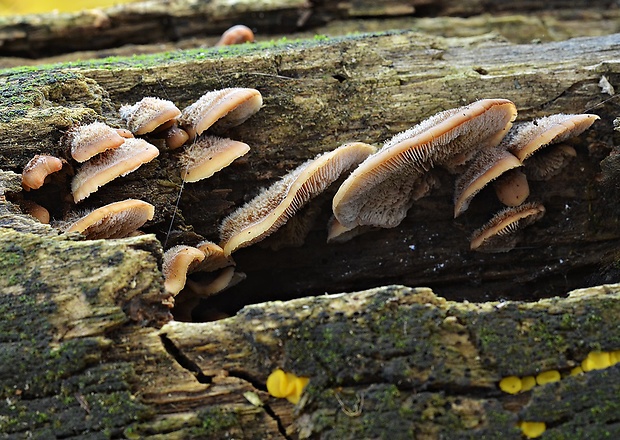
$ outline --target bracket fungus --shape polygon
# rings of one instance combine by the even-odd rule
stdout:
[[[227,256],[238,248],[248,246],[264,238],[277,230],[311,199],[324,190],[345,171],[358,164],[375,151],[373,146],[359,142],[353,142],[341,146],[330,152],[324,153],[302,164],[256,196],[256,197],[232,213],[224,219],[220,227],[221,246]]]
[[[211,136],[204,136],[199,138],[188,148],[180,155],[179,160],[182,166],[181,171],[181,178],[186,182],[196,182],[210,177],[214,174],[232,163],[233,161],[249,152],[250,148],[247,144],[226,138],[222,138]]]
[[[154,146],[142,139],[136,138],[130,138],[124,140],[123,144],[116,149],[107,151],[84,163],[72,180],[71,187],[73,196],[76,203],[84,199],[94,192],[100,187],[120,176],[124,176],[136,170],[143,164],[149,162],[159,155],[159,150]]]
[[[454,217],[457,217],[467,210],[471,201],[476,194],[489,183],[497,178],[509,170],[522,166],[518,158],[505,149],[497,147],[480,150],[472,160],[465,171],[457,178],[455,183],[454,204]]]
[[[149,133],[159,129],[163,130],[173,124],[182,113],[171,101],[153,97],[144,97],[142,100],[132,105],[124,105],[119,109],[120,117],[126,123],[129,130],[136,135],[141,135]]]
[[[501,143],[523,162],[541,148],[551,144],[562,142],[572,137],[577,136],[590,127],[600,117],[593,114],[556,114],[550,116],[539,118],[533,121],[516,125]]]
[[[577,152],[572,146],[564,144],[560,144],[555,146],[549,147],[543,151],[528,158],[524,163],[524,167],[528,178],[534,181],[546,181],[559,174],[562,170],[573,158],[577,156]]]
[[[164,287],[171,295],[176,295],[182,290],[186,283],[188,271],[190,271],[205,258],[205,254],[200,250],[194,247],[185,245],[177,245],[167,250],[164,254],[163,259],[162,270],[164,277]]]
[[[61,142],[69,148],[71,156],[78,162],[82,163],[103,152],[120,147],[126,138],[119,131],[101,122],[94,122],[94,123],[72,127],[63,138]]]
[[[78,232],[84,235],[88,239],[98,239],[123,238],[128,236],[134,232],[148,221],[153,219],[154,213],[154,206],[141,200],[135,199],[127,199],[127,200],[111,203],[94,210],[81,218],[69,226],[65,232]]]
[[[44,154],[38,154],[33,157],[25,166],[22,172],[22,186],[27,192],[31,189],[38,189],[44,184],[47,177],[51,174],[59,171],[62,169],[64,162],[63,160],[53,156]]]
[[[516,207],[507,207],[499,212],[488,222],[482,227],[473,233],[471,238],[470,249],[482,252],[506,252],[514,248],[516,244],[516,238],[515,233],[521,228],[525,227],[538,220],[544,215],[545,209],[542,204],[534,202],[529,202]]]
[[[221,90],[217,90],[206,93],[195,102],[184,109],[179,119],[180,126],[188,133],[190,139],[194,139],[216,123],[220,129],[224,129],[239,125],[259,110],[262,105],[262,97],[259,91],[251,88],[226,88]]]
[[[462,107],[441,112],[387,141],[382,148],[359,165],[343,183],[333,199],[333,212],[338,221],[347,228],[357,225],[369,225],[387,228],[396,226],[403,220],[419,191],[415,183],[434,165],[453,166],[458,157],[458,162],[462,162],[477,150],[498,144],[511,126],[516,114],[516,107],[511,101],[504,99],[484,99]]]

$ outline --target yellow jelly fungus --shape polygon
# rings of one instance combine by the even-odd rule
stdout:
[[[561,378],[559,371],[555,370],[551,370],[540,373],[536,377],[536,381],[538,385],[541,385],[553,382],[559,381]]]
[[[609,353],[611,365],[616,365],[614,364],[620,363],[620,351],[613,351]]]
[[[588,355],[581,364],[582,369],[586,372],[589,371],[607,368],[611,365],[610,352],[592,351]]]
[[[509,376],[504,378],[499,382],[499,386],[501,390],[507,393],[511,394],[515,394],[521,391],[522,387],[522,382],[520,378],[516,376]]]
[[[546,428],[546,424],[543,422],[533,422],[523,421],[518,424],[523,433],[527,438],[536,438],[540,436],[545,432]]]
[[[536,379],[532,376],[526,376],[522,378],[521,379],[521,392],[525,392],[531,390],[536,384]]]
[[[310,380],[306,377],[298,377],[292,373],[286,373],[280,369],[275,369],[269,376],[266,383],[269,394],[275,397],[282,398],[287,398],[290,402],[295,404],[298,403],[304,388]]]
[[[574,376],[585,373],[581,366],[577,366],[573,368],[572,368],[569,375]]]

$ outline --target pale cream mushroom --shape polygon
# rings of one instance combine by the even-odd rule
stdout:
[[[61,170],[63,166],[63,160],[53,156],[45,154],[39,154],[41,155],[36,155],[27,163],[22,172],[22,187],[27,191],[34,189],[38,189],[44,184],[46,179],[50,174],[55,173]]]
[[[495,181],[493,183],[496,194],[501,203],[507,206],[517,206],[523,203],[528,197],[530,193],[527,177],[520,169],[511,169]]]
[[[249,152],[250,147],[245,143],[225,138],[220,138],[212,136],[203,136],[186,149],[179,157],[179,161],[181,165],[181,178],[186,182],[196,182],[210,177],[217,172],[229,165],[235,160]]]
[[[142,165],[152,160],[159,155],[159,150],[154,146],[142,139],[134,138],[125,139],[123,144],[116,149],[107,151],[84,163],[73,178],[71,186],[73,196],[76,203],[84,199],[94,192],[100,187],[120,176],[124,176],[136,170]]]
[[[221,245],[226,255],[229,255],[238,248],[248,246],[264,238],[277,230],[291,217],[311,199],[324,190],[345,171],[358,164],[374,151],[373,146],[359,142],[342,145],[333,151],[325,153],[312,160],[305,162],[268,188],[259,193],[255,198],[226,217],[220,227]]]
[[[507,252],[515,247],[517,240],[516,232],[521,229],[540,219],[545,214],[545,208],[541,203],[529,202],[516,207],[508,207],[499,212],[488,222],[482,227],[473,233],[471,238],[470,249],[482,252]]]
[[[205,258],[205,254],[200,250],[192,246],[178,245],[169,249],[164,253],[162,269],[164,277],[164,287],[169,293],[176,296],[183,288],[186,283],[188,273]]]
[[[117,130],[101,122],[94,122],[94,123],[72,127],[63,138],[61,142],[69,147],[71,155],[76,161],[82,163],[103,152],[111,149],[115,149],[121,146],[125,139]]]
[[[133,105],[124,105],[119,110],[121,119],[125,121],[129,130],[136,135],[141,135],[158,130],[162,130],[172,125],[181,114],[180,110],[171,101],[153,97],[145,97],[141,100]]]
[[[342,225],[352,228],[357,225],[367,225],[387,228],[396,226],[403,220],[416,197],[420,194],[419,186],[426,172],[435,165],[454,166],[456,157],[460,163],[481,148],[493,146],[500,142],[511,126],[516,114],[516,108],[511,101],[504,99],[485,99],[466,106],[441,112],[406,131],[395,136],[384,144],[383,148],[360,164],[343,183],[333,199],[333,211],[335,216]]]
[[[217,90],[206,93],[195,102],[183,110],[179,122],[181,126],[188,134],[191,140],[201,134],[217,122],[219,128],[225,129],[242,123],[259,110],[262,105],[262,97],[259,91],[251,88],[227,88],[221,90]]]
[[[90,239],[101,239],[122,238],[130,236],[134,233],[148,221],[153,219],[154,211],[154,206],[141,200],[135,199],[129,199],[112,203],[94,210],[73,223],[66,230],[66,232],[78,232]]]

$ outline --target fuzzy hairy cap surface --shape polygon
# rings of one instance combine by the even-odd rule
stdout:
[[[117,130],[101,122],[94,122],[94,123],[72,127],[63,138],[63,142],[69,147],[71,155],[76,161],[82,163],[99,154],[110,149],[118,148],[124,141],[124,139]]]
[[[35,155],[25,166],[22,172],[22,186],[27,192],[31,189],[39,189],[44,183],[48,175],[60,171],[63,166],[63,161],[55,156],[43,154],[39,155]]]
[[[373,146],[363,143],[355,142],[342,145],[333,151],[321,154],[315,158],[305,162],[268,188],[259,193],[255,198],[226,217],[220,227],[221,246],[227,256],[238,248],[248,246],[263,239],[278,229],[312,198],[324,190],[344,172],[359,163],[375,150]]]
[[[89,161],[83,164],[74,177],[71,184],[73,198],[76,203],[84,199],[97,190],[102,186],[118,177],[124,176],[136,170],[142,165],[149,162],[159,155],[159,150],[153,145],[142,139],[134,138],[124,139],[124,143],[116,149],[107,151],[101,154]]]
[[[204,260],[205,254],[200,250],[194,247],[185,245],[177,245],[167,250],[164,254],[163,259],[162,270],[164,277],[164,286],[167,291],[173,295],[177,294],[182,290],[186,283],[187,275],[197,264]]]
[[[504,99],[484,99],[462,107],[441,112],[388,140],[379,151],[365,160],[343,183],[333,199],[333,212],[338,221],[347,228],[359,225],[367,225],[387,228],[396,226],[402,221],[420,191],[415,182],[425,182],[419,179],[431,168],[436,165],[452,166],[456,157],[462,162],[477,150],[498,144],[510,128],[516,115],[516,107],[511,101]]]
[[[171,101],[153,97],[146,97],[132,105],[124,105],[119,109],[120,117],[126,124],[128,128],[133,134],[138,135],[149,133],[170,122],[173,121],[181,115],[181,111]]]
[[[154,211],[154,206],[141,200],[135,199],[127,199],[127,200],[111,203],[94,210],[81,218],[68,227],[66,232],[78,232],[90,239],[99,239],[122,238],[129,236],[148,221],[153,219]]]
[[[250,151],[250,147],[245,143],[226,138],[221,138],[213,136],[202,136],[182,153],[179,158],[181,166],[181,178],[186,182],[196,182],[210,177],[217,172],[230,165],[233,161],[246,154]]]

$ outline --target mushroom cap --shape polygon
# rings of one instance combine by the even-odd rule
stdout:
[[[19,203],[21,208],[23,212],[33,217],[43,224],[50,224],[50,215],[48,210],[44,207],[31,200],[24,200]]]
[[[521,204],[526,200],[530,193],[529,186],[526,175],[518,169],[512,169],[503,175],[494,182],[494,188],[497,196],[501,203],[507,206],[517,206]]]
[[[63,161],[60,159],[50,155],[42,154],[40,155],[35,155],[25,166],[22,172],[22,186],[27,192],[31,189],[39,189],[44,183],[47,176],[61,170],[63,166]]]
[[[200,264],[196,266],[195,270],[202,272],[210,272],[230,266],[235,266],[235,263],[231,255],[225,255],[223,248],[219,246],[219,245],[208,240],[204,240],[195,246],[205,254],[205,259]]]
[[[245,273],[241,272],[236,272],[234,267],[230,266],[222,269],[216,277],[206,284],[188,279],[186,282],[188,287],[194,295],[203,298],[207,298],[215,295],[237,284],[245,279],[246,277]]]
[[[248,27],[244,25],[234,25],[225,31],[215,46],[223,46],[230,45],[241,44],[254,41],[254,34],[252,30]]]
[[[570,162],[577,154],[576,150],[571,146],[566,144],[558,144],[560,145],[551,146],[540,152],[530,157],[524,161],[524,165],[528,178],[534,181],[546,181],[559,174]]]
[[[468,166],[466,170],[456,179],[454,198],[454,217],[457,217],[467,210],[470,203],[473,198],[481,189],[507,171],[523,165],[518,158],[503,148],[495,147],[493,148],[487,148],[479,151]]]
[[[186,131],[181,128],[176,124],[173,124],[172,126],[158,133],[153,137],[163,139],[167,148],[171,150],[179,148],[185,144],[189,140],[189,136]]]
[[[324,190],[346,170],[359,163],[375,150],[373,146],[363,143],[355,142],[342,145],[334,150],[320,155],[315,158],[305,162],[268,188],[259,193],[255,198],[226,217],[220,227],[221,245],[226,255],[230,255],[236,249],[247,246],[261,240],[275,231],[280,227],[312,198]]]
[[[124,143],[119,148],[107,151],[94,158],[90,161],[83,164],[74,177],[71,185],[73,197],[76,203],[84,199],[94,192],[100,187],[120,176],[124,176],[136,170],[143,164],[149,162],[159,155],[159,151],[156,147],[142,139],[136,138],[124,139]]]
[[[181,115],[181,111],[171,101],[153,97],[145,97],[141,100],[133,105],[123,105],[119,110],[120,116],[126,123],[129,130],[136,135],[141,135],[155,131],[157,128],[177,118]]]
[[[195,247],[184,245],[177,245],[167,250],[164,254],[163,259],[162,270],[164,277],[164,286],[167,291],[173,295],[177,294],[182,290],[185,285],[187,277],[187,273],[197,264],[201,262],[205,258],[205,254]]]
[[[536,383],[539,385],[543,385],[545,384],[559,381],[561,378],[561,376],[558,370],[550,370],[539,373],[536,377]]]
[[[499,388],[503,391],[510,394],[516,394],[522,391],[522,382],[520,377],[514,376],[507,376],[500,380],[499,384]]]
[[[429,169],[436,164],[450,164],[455,156],[470,156],[471,152],[486,146],[496,145],[509,129],[516,115],[516,108],[511,101],[503,99],[485,99],[466,106],[441,112],[387,141],[381,150],[366,159],[343,183],[333,199],[333,212],[340,223],[348,228],[357,225],[368,225],[382,227],[393,227],[399,224],[405,216],[419,190],[415,183]]]
[[[513,249],[516,242],[514,234],[519,229],[525,227],[541,218],[545,214],[545,209],[542,204],[534,202],[529,202],[516,207],[508,207],[499,212],[488,222],[482,227],[473,233],[471,238],[470,249],[485,252],[505,252]]]
[[[141,200],[135,199],[127,199],[127,200],[111,203],[94,210],[70,225],[66,232],[79,232],[84,235],[89,239],[98,239],[123,238],[129,236],[148,221],[153,219],[154,211],[154,206]]]
[[[78,162],[82,163],[99,154],[107,150],[117,148],[124,143],[124,137],[115,129],[101,122],[95,122],[85,125],[75,126],[69,130],[63,139],[63,143],[67,145],[70,149],[71,156]]]
[[[192,140],[217,122],[219,127],[223,129],[239,125],[259,110],[262,105],[262,97],[259,91],[251,88],[226,88],[221,90],[217,90],[206,93],[195,102],[184,109],[179,121]]]
[[[533,121],[516,125],[502,142],[513,154],[519,158],[522,162],[533,154],[538,150],[550,144],[562,142],[569,138],[577,136],[590,127],[600,117],[593,114],[556,114],[549,116],[540,118]]]
[[[181,165],[181,178],[186,182],[196,182],[210,177],[215,173],[230,165],[233,161],[249,152],[250,148],[247,144],[226,138],[222,138],[211,136],[203,136],[190,146],[179,158]]]

